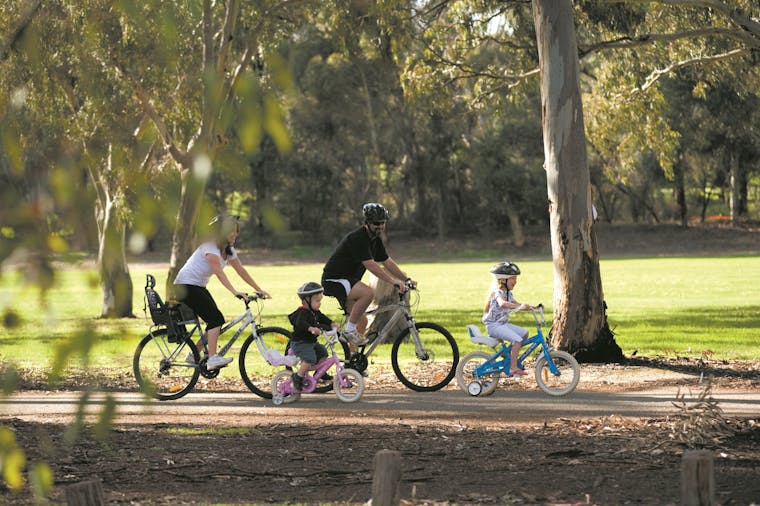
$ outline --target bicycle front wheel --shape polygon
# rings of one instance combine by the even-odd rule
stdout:
[[[498,372],[484,376],[476,377],[475,370],[491,358],[491,354],[483,351],[475,351],[464,356],[457,366],[456,373],[457,382],[461,390],[470,395],[469,385],[474,381],[480,382],[481,388],[478,395],[483,396],[489,395],[493,393],[498,385],[500,373]]]
[[[403,385],[415,391],[436,391],[447,385],[454,378],[459,358],[458,347],[453,337],[447,330],[438,324],[425,322],[415,324],[414,332],[410,334],[410,329],[405,329],[394,343],[391,352],[391,359],[394,372]]]
[[[558,370],[558,374],[553,374],[543,353],[536,361],[535,366],[535,378],[542,391],[551,396],[563,396],[573,391],[576,387],[580,378],[580,370],[578,362],[573,356],[566,352],[552,349],[549,353],[551,358]]]
[[[359,400],[363,394],[365,386],[364,379],[360,373],[353,369],[346,368],[341,370],[339,374],[337,372],[333,382],[336,395],[341,401],[349,403]]]
[[[200,362],[200,355],[192,341],[188,337],[178,343],[169,343],[166,329],[160,329],[143,337],[136,350],[133,359],[133,372],[141,391],[159,400],[173,400],[184,396],[193,389],[200,375],[200,367],[196,365]],[[192,364],[186,360],[188,353],[192,354],[194,360]]]
[[[292,336],[289,330],[278,327],[264,327],[257,330],[255,335],[251,334],[242,345],[239,355],[239,366],[241,377],[248,388],[254,393],[265,399],[272,399],[271,384],[273,377],[282,370],[282,366],[272,366],[262,355],[255,340],[260,339],[264,349],[274,349],[285,355],[287,344]]]

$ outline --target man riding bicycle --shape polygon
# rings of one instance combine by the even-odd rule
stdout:
[[[343,336],[355,347],[368,343],[363,335],[367,325],[367,318],[365,312],[374,299],[374,290],[360,280],[367,270],[379,278],[393,285],[402,293],[407,291],[406,280],[414,287],[416,283],[404,273],[386,251],[382,236],[390,214],[380,203],[368,203],[363,206],[364,224],[343,237],[324,267],[322,278],[322,284],[325,294],[337,298],[341,306],[349,315],[348,320]]]

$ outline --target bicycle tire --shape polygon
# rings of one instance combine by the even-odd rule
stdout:
[[[290,371],[284,370],[277,373],[272,379],[270,385],[271,391],[277,393],[274,401],[276,405],[283,403],[287,404],[294,402],[300,398],[301,392],[291,392],[285,393],[282,391],[284,386],[286,390],[290,390],[293,386],[285,386],[284,383],[291,381],[292,375]],[[277,400],[281,401],[278,404]]]
[[[339,400],[349,403],[356,402],[362,397],[365,387],[364,379],[360,372],[353,369],[345,368],[340,371],[335,377],[333,381],[335,393]]]
[[[550,371],[546,358],[542,353],[536,361],[535,366],[535,378],[540,389],[550,396],[563,396],[572,392],[576,387],[580,378],[580,370],[578,362],[573,356],[566,352],[552,349],[549,353],[553,361],[560,371],[560,375],[556,376]]]
[[[492,357],[492,354],[482,351],[473,351],[462,358],[457,365],[456,374],[457,382],[460,389],[469,394],[468,385],[473,381],[480,381],[482,388],[478,396],[486,396],[492,394],[498,386],[500,373],[477,378],[474,375],[474,370]]]
[[[327,382],[329,383],[324,383],[316,387],[314,391],[316,393],[326,393],[332,391],[334,387],[333,384],[335,382]],[[344,341],[339,341],[343,352],[343,356],[339,357],[346,363],[350,356],[350,351],[348,346]],[[329,347],[328,352],[329,354]]]
[[[241,347],[239,354],[239,368],[241,377],[248,388],[257,395],[266,399],[272,399],[271,381],[273,377],[281,370],[283,366],[271,366],[260,353],[255,341],[254,334],[251,333]],[[267,348],[273,348],[285,353],[286,346],[292,336],[291,332],[281,327],[266,327],[257,329],[256,334],[264,343]]]
[[[191,392],[198,380],[200,373],[200,368],[196,365],[187,363],[185,359],[188,352],[192,352],[196,364],[200,363],[200,355],[193,342],[186,336],[177,343],[170,343],[166,329],[160,329],[143,337],[137,347],[133,359],[133,372],[137,383],[141,391],[152,397],[162,401],[178,399]]]
[[[437,324],[428,322],[416,322],[415,328],[419,336],[423,348],[424,356],[417,356],[414,340],[410,334],[410,329],[405,329],[394,342],[391,353],[391,361],[394,372],[401,383],[410,389],[418,392],[437,391],[449,384],[455,375],[459,359],[459,351],[456,342],[451,334],[443,327]]]

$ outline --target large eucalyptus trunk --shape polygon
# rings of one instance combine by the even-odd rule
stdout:
[[[593,228],[590,175],[587,163],[586,144],[579,79],[579,64],[572,9],[569,0],[533,0],[533,15],[537,38],[541,76],[542,117],[554,274],[554,320],[551,333],[553,344],[571,352],[581,361],[613,361],[623,359],[622,353],[607,324],[604,298],[600,273],[598,248]]]
[[[101,205],[98,210],[99,240],[98,265],[102,295],[102,304],[101,317],[108,318],[133,317],[133,307],[132,303],[133,287],[126,258],[126,226],[118,215],[114,200],[108,200]]]

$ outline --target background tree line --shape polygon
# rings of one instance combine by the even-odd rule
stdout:
[[[0,58],[3,224],[0,258],[32,251],[30,274],[44,287],[51,277],[50,254],[98,250],[105,315],[131,314],[131,291],[125,252],[171,248],[171,269],[174,273],[193,249],[194,227],[222,208],[240,212],[255,230],[255,243],[277,246],[331,243],[357,222],[357,211],[365,200],[381,200],[393,211],[393,231],[421,237],[502,236],[508,231],[517,246],[524,241],[523,226],[548,224],[536,32],[530,1],[455,0],[428,2],[354,0],[186,2],[79,0],[18,0],[0,5]],[[759,150],[758,109],[760,35],[758,6],[751,1],[685,0],[637,1],[582,1],[573,4],[593,199],[602,219],[610,222],[706,220],[710,214],[728,214],[732,220],[757,219]]]

